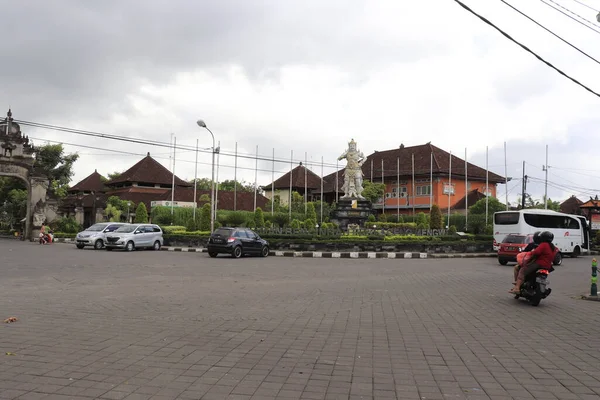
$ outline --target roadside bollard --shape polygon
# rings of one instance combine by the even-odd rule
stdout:
[[[591,287],[591,291],[590,295],[592,296],[596,296],[598,295],[597,290],[597,283],[598,279],[597,274],[597,260],[594,258],[592,261],[592,268]]]

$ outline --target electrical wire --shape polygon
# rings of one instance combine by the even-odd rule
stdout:
[[[501,2],[520,14],[534,23],[554,36],[563,42],[582,54],[600,65],[600,61],[590,55],[577,47],[557,34],[552,31],[541,24],[504,0],[500,0]]]
[[[584,89],[598,97],[600,97],[600,93],[595,91],[564,72],[543,58],[523,44],[513,38],[507,33],[498,27],[486,18],[477,13],[470,8],[465,4],[459,0],[452,0],[463,8],[477,17],[481,20],[495,29],[508,39],[519,46],[526,51],[531,54],[539,60],[563,76]]]
[[[24,126],[46,129],[76,134],[91,137],[121,141],[138,144],[142,144],[180,150],[196,151],[195,147],[184,145],[174,145],[170,143],[153,140],[107,134],[98,132],[76,129],[53,125],[15,119],[14,121]],[[338,164],[332,163],[320,163],[303,160],[285,159],[279,159],[271,157],[256,156],[256,154],[242,153],[237,152],[237,158],[273,162],[289,164],[291,161],[294,165],[300,162],[307,166],[319,167],[321,166],[333,168],[338,166]],[[224,151],[220,150],[218,154],[231,157],[236,157],[236,152]],[[212,150],[208,150],[198,149],[198,152],[212,154]]]
[[[118,150],[102,148],[97,147],[93,146],[70,143],[62,141],[57,141],[39,138],[34,138],[30,137],[30,139],[38,140],[44,142],[59,144],[70,146],[79,147],[97,150],[101,150],[118,153],[122,155],[130,155],[143,157],[147,155],[146,154],[130,152]],[[243,167],[238,165],[237,168],[239,170],[243,170],[265,172],[271,173],[274,172],[278,174],[285,174],[291,172],[288,170],[280,171],[282,170],[260,169],[261,168],[256,169],[252,167]],[[235,165],[223,164],[218,164],[218,168],[228,168],[232,169],[236,168]],[[191,164],[195,164],[195,161],[192,160],[178,159],[177,162],[182,162]],[[212,166],[212,163],[198,161],[198,165],[203,165]],[[153,158],[158,159],[168,160],[170,157],[158,157],[152,156]]]
[[[541,2],[573,20],[587,28],[599,34],[600,34],[600,31],[597,30],[593,28],[579,20],[567,14],[563,11],[552,5],[548,3],[544,0],[540,0]],[[547,0],[549,1],[568,11],[570,13],[595,26],[599,26],[576,13],[568,9],[557,3],[552,0]]]
[[[596,12],[599,12],[599,10],[597,10],[594,8],[578,0],[571,0],[587,8]]]

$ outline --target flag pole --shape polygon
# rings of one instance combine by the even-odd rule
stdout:
[[[234,168],[234,211],[238,210],[237,209],[237,162],[238,162],[237,158],[238,154],[238,144],[239,143],[235,142],[235,147]]]
[[[433,152],[431,152],[430,155],[430,200],[430,213],[432,208],[433,202]]]
[[[305,216],[307,213],[307,195],[308,197],[307,190],[307,152],[305,152],[304,174],[304,200]]]
[[[194,203],[193,214],[193,220],[196,221],[196,217],[197,199],[197,175],[198,157],[198,153],[199,139],[197,139],[196,147],[195,164],[194,186],[194,190],[193,199]]]
[[[468,174],[467,170],[468,166],[467,159],[467,148],[465,148],[465,229],[464,227],[465,232],[467,231],[468,223],[468,192],[469,194],[468,187]]]
[[[400,220],[400,170],[400,157],[397,157],[397,172],[396,193],[397,213],[397,221],[399,224]]]
[[[415,214],[415,201],[416,197],[415,186],[415,179],[414,160],[414,153],[412,153],[412,161],[411,159],[412,167],[412,211],[413,217]]]
[[[322,155],[321,162],[321,188],[320,207],[320,226],[322,226],[323,222],[323,205],[324,201],[323,197],[324,185],[323,187],[324,182],[323,180],[324,168],[324,160]]]
[[[274,203],[275,199],[274,184],[274,179],[275,159],[275,150],[273,147],[272,154],[272,174],[271,193],[271,215],[275,214],[274,213]]]
[[[485,215],[486,228],[487,230],[488,222],[488,215],[489,195],[489,157],[489,150],[487,145],[486,148],[486,185],[485,192],[486,190]]]
[[[175,184],[175,167],[176,147],[176,136],[174,136],[173,153],[172,174],[172,181],[171,202],[171,214],[173,217],[174,213],[174,204]]]
[[[447,227],[449,230],[450,226],[450,214],[451,202],[452,182],[452,153],[450,150],[449,157],[449,171],[448,192],[448,200],[447,221]]]
[[[382,198],[382,214],[385,214],[385,207],[386,203],[385,198],[385,194],[386,188],[385,190],[384,175],[384,161],[382,157],[381,162],[381,182],[383,186],[384,184],[384,194]]]
[[[256,149],[255,168],[255,172],[254,191],[254,206],[253,210],[256,211],[257,205],[257,194],[258,188],[257,184],[258,164],[258,150],[259,146],[257,145],[256,144]]]
[[[509,209],[508,198],[508,185],[507,166],[507,151],[506,142],[504,142],[504,154],[505,174],[505,195],[506,207],[506,211],[510,210]]]
[[[293,150],[291,150],[290,165],[290,172],[289,193],[289,201],[288,205],[289,213],[289,222],[291,222],[292,206],[292,187],[293,183],[292,179],[293,173]]]
[[[215,212],[214,211],[215,218],[217,218],[217,214],[218,206],[217,208],[218,203],[219,183],[219,176],[220,156],[220,141],[218,141],[217,148],[219,149],[219,153],[217,155],[216,177],[215,202],[214,206]]]

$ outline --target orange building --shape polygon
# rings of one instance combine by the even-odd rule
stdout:
[[[486,169],[467,162],[466,171],[467,179],[465,184],[465,160],[453,155],[450,175],[450,154],[428,142],[427,144],[408,147],[402,145],[397,149],[375,152],[368,156],[363,166],[364,179],[377,183],[384,183],[386,187],[384,197],[372,207],[380,212],[409,214],[422,211],[429,212],[431,205],[436,204],[443,210],[447,211],[449,205],[453,212],[464,212],[465,208],[488,195],[495,197],[497,184],[505,184],[505,178],[493,172],[487,174],[488,184],[486,188]],[[324,197],[326,201],[335,201],[335,191],[336,172],[325,177]],[[342,195],[343,171],[338,171],[338,195]]]

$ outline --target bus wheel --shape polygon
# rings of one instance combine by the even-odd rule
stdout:
[[[572,254],[571,255],[572,258],[576,258],[580,256],[581,254],[581,250],[579,246],[576,246],[574,249]]]

